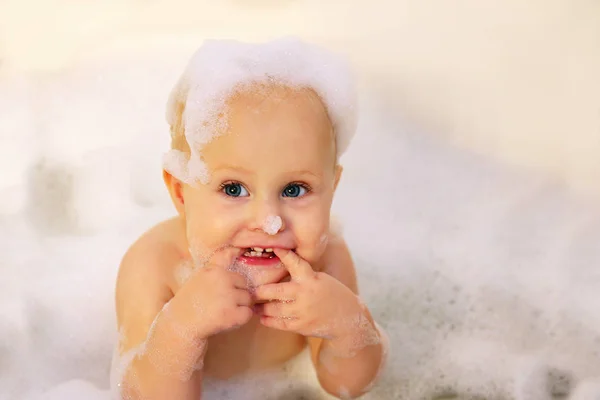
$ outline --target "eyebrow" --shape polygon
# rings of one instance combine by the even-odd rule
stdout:
[[[227,170],[231,171],[235,171],[251,175],[254,175],[255,173],[244,168],[239,166],[233,165],[221,165],[214,168],[213,167],[213,171]]]
[[[229,171],[234,171],[243,173],[249,175],[256,175],[256,173],[244,168],[240,166],[232,165],[221,165],[214,168],[213,171],[223,171],[221,170]],[[289,172],[289,175],[308,175],[317,178],[321,178],[321,176],[307,170],[298,170]]]

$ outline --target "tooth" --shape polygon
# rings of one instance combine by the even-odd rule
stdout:
[[[267,247],[266,252],[273,252],[273,249],[272,248],[268,248]]]
[[[251,254],[250,252],[246,252],[245,251],[244,256],[248,257],[252,255]]]
[[[253,249],[258,252],[262,252],[263,250],[263,248],[258,247],[254,247]]]

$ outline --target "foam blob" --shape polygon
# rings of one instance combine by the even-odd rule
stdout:
[[[107,400],[111,399],[109,392],[98,388],[92,384],[90,382],[78,379],[74,379],[60,384],[52,388],[41,395],[32,397],[28,400],[65,400],[76,399],[97,400]]]
[[[27,200],[27,176],[29,168],[33,165],[38,153],[36,134],[37,117],[34,112],[35,87],[29,80],[22,77],[12,77],[8,79],[0,79],[0,172],[0,216],[17,214],[25,208]]]
[[[112,397],[116,399],[124,393],[122,384],[126,373],[134,358],[144,350],[145,343],[142,344],[129,350],[129,351],[122,353],[120,351],[120,344],[117,344],[114,348],[113,354],[111,362],[109,380]]]
[[[2,298],[0,298],[2,305],[2,310],[0,314],[0,337],[2,337],[0,344],[0,389],[0,393],[4,392],[13,395],[8,398],[18,398],[12,392],[18,390],[14,382],[9,379],[10,373],[20,361],[19,359],[27,355],[27,350],[30,345],[30,333],[32,324],[28,319],[25,302],[19,296],[19,290],[10,290],[10,288],[0,284],[2,291]]]
[[[117,149],[111,148],[101,148],[84,154],[80,157],[68,158],[55,158],[48,156],[38,162],[30,174],[29,184],[30,196],[30,208],[32,219],[41,229],[51,232],[89,232],[99,230],[116,224],[132,212],[133,203],[130,189],[131,185],[129,164],[127,155]],[[41,198],[45,199],[44,203],[37,200]]]
[[[134,371],[128,371],[133,361],[138,357],[146,357],[158,373],[167,376],[172,376],[182,381],[186,381],[190,379],[193,373],[203,367],[203,359],[207,346],[207,340],[199,342],[195,340],[190,329],[184,326],[173,317],[169,307],[171,303],[167,302],[155,318],[148,331],[146,340],[139,345],[125,352],[121,352],[117,345],[114,349],[110,373],[110,383],[113,396],[127,396],[126,392],[135,392],[138,384],[136,375]],[[179,351],[173,351],[170,345],[161,340],[161,336],[155,334],[156,324],[160,318],[163,329],[168,328],[181,343],[201,352],[200,358],[195,358],[194,352],[183,353]],[[126,384],[124,380],[127,375]]]
[[[572,400],[596,400],[600,399],[600,380],[596,379],[592,379],[588,380],[585,380],[579,383],[569,398],[567,399]]]
[[[194,270],[194,267],[193,262],[183,262],[176,268],[175,273],[175,278],[179,286],[181,286],[189,279],[192,274]]]
[[[131,214],[133,204],[132,200],[129,158],[124,152],[109,147],[86,153],[81,164],[76,166],[73,176],[73,202],[72,206],[77,215],[77,225],[80,230],[87,231],[101,229],[117,224],[127,215]]]
[[[418,381],[421,386],[417,392],[431,396],[440,395],[449,388],[456,393],[466,393],[484,398],[508,398],[518,400],[550,400],[552,396],[552,369],[545,359],[539,355],[511,351],[498,343],[481,339],[471,335],[449,335],[435,351],[435,355],[426,365],[427,372],[421,371],[424,379]]]
[[[246,43],[229,40],[210,40],[197,50],[171,93],[167,106],[166,119],[172,127],[177,124],[177,115],[184,106],[183,121],[185,138],[190,148],[189,156],[178,150],[171,150],[164,156],[164,166],[166,170],[186,183],[192,184],[196,182],[207,183],[209,179],[208,172],[201,158],[201,148],[227,129],[227,101],[234,92],[254,84],[279,84],[294,87],[309,87],[316,91],[326,106],[336,134],[336,145],[338,156],[345,152],[355,132],[357,119],[356,96],[352,73],[347,65],[340,57],[321,48],[293,38],[285,38],[260,44]]]
[[[262,228],[264,232],[270,235],[274,235],[278,233],[282,226],[282,220],[280,216],[277,216],[269,215],[264,220]]]

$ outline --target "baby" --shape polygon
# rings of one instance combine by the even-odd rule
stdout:
[[[168,106],[168,121],[171,128],[172,146],[164,161],[163,177],[178,215],[157,225],[140,237],[123,256],[116,287],[117,320],[121,336],[117,355],[126,361],[118,379],[119,397],[126,399],[201,399],[203,378],[223,380],[274,369],[297,356],[307,345],[321,388],[339,398],[355,398],[368,391],[377,378],[387,355],[383,333],[359,298],[353,262],[343,239],[330,226],[330,207],[342,170],[338,161],[355,131],[355,110],[351,77],[341,61],[323,50],[290,38],[258,45],[224,41],[209,41],[197,51],[172,93]]]

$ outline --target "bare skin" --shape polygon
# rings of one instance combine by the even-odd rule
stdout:
[[[231,101],[229,133],[210,143],[202,152],[212,176],[211,183],[201,187],[189,187],[165,171],[164,179],[179,215],[155,226],[134,243],[123,258],[116,287],[117,322],[122,334],[120,348],[121,355],[141,345],[145,346],[128,368],[122,383],[122,397],[132,399],[197,399],[201,398],[203,377],[223,379],[278,367],[301,352],[308,343],[321,386],[335,396],[361,394],[377,375],[383,356],[383,346],[377,341],[361,347],[354,345],[376,331],[370,313],[360,302],[353,262],[344,241],[329,231],[329,209],[342,169],[336,164],[330,124],[323,107],[313,96],[283,89],[274,91],[267,99],[241,96]],[[227,268],[249,248],[259,244],[272,248],[284,267],[236,272]],[[194,253],[212,255],[203,267],[194,269],[186,280],[181,280],[181,267],[194,263],[190,248]],[[280,215],[283,222],[278,232],[268,234],[263,231],[262,222],[269,215]],[[362,325],[346,325],[331,322],[339,316],[344,322],[361,316]],[[290,197],[281,193],[301,193]]]

